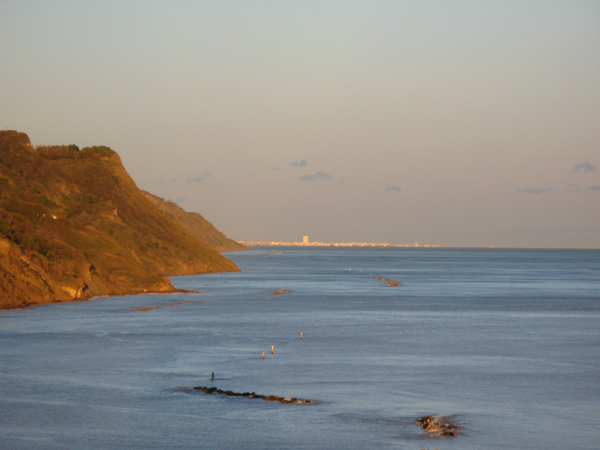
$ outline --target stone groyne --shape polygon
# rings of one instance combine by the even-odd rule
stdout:
[[[307,404],[318,404],[319,402],[292,397],[285,397],[271,396],[259,395],[254,392],[237,393],[232,391],[224,391],[215,387],[207,387],[200,386],[192,388],[203,392],[207,394],[218,394],[222,395],[231,396],[243,397],[251,399],[261,399],[267,401],[274,401],[282,403]]]

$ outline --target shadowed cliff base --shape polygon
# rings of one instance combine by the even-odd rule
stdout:
[[[104,295],[119,295],[154,292],[177,292],[166,275],[187,275],[239,270],[235,264],[193,236],[157,207],[140,191],[124,168],[118,155],[108,147],[97,146],[80,149],[74,145],[32,147],[27,134],[10,130],[0,131],[0,309],[19,308],[48,303],[87,299]]]

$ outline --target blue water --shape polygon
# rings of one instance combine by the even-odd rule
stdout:
[[[172,278],[175,286],[204,291],[198,294],[117,297],[0,312],[0,448],[17,449],[370,448],[413,449],[598,449],[600,440],[600,251],[565,250],[301,248],[256,248],[248,252],[227,253],[243,272]],[[319,405],[295,405],[208,394],[186,389],[200,385],[229,390],[320,401]],[[442,414],[464,428],[455,438],[430,438],[415,423],[417,416]],[[204,301],[144,311],[130,310],[192,300]],[[402,281],[401,287],[389,287],[374,275]],[[292,290],[281,295],[269,295],[281,288]]]

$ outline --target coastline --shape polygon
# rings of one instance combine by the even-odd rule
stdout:
[[[6,311],[27,310],[36,307],[67,303],[92,301],[97,299],[111,297],[126,297],[142,295],[156,295],[160,294],[167,295],[176,295],[198,293],[202,293],[202,291],[175,288],[175,290],[171,291],[150,290],[138,291],[128,291],[124,293],[119,293],[99,295],[87,298],[76,298],[66,301],[56,300],[52,302],[31,304],[25,306],[13,307],[0,307],[0,313]]]

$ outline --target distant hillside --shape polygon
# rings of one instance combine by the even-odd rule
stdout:
[[[188,232],[205,244],[219,252],[235,251],[242,250],[248,250],[248,247],[228,238],[218,230],[200,214],[192,212],[187,212],[180,207],[175,203],[170,201],[166,201],[162,198],[149,193],[145,191],[142,191],[146,198]]]
[[[87,298],[94,296],[176,290],[164,275],[183,275],[238,270],[236,265],[192,236],[156,207],[137,187],[124,168],[118,155],[108,147],[90,147],[80,150],[75,146],[46,146],[33,149],[27,135],[14,131],[0,131],[0,309]]]

